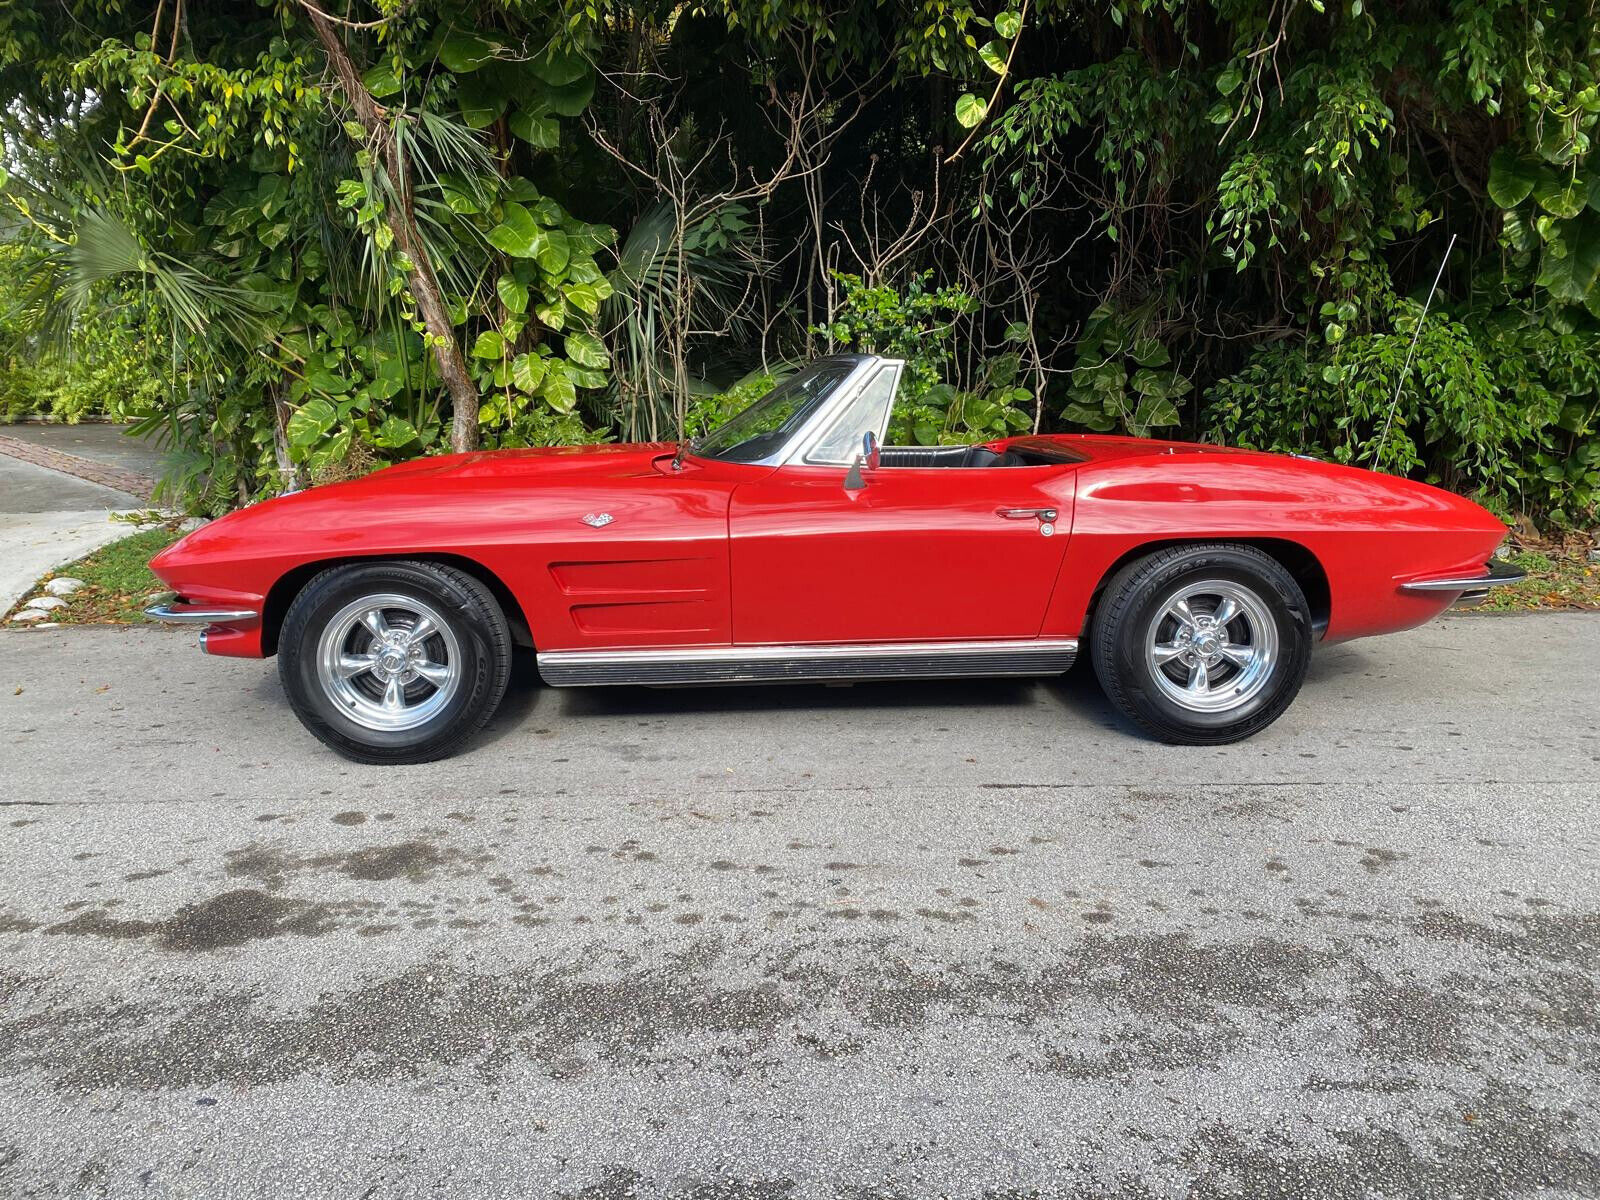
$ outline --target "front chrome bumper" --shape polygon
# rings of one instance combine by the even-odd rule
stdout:
[[[144,610],[144,615],[153,620],[174,624],[198,624],[205,625],[246,621],[256,619],[261,615],[256,609],[235,609],[209,608],[177,602],[176,593],[165,593],[157,602]]]
[[[1526,572],[1498,560],[1491,560],[1487,565],[1487,573],[1475,575],[1452,574],[1448,576],[1405,581],[1398,586],[1400,591],[1413,594],[1459,593],[1452,607],[1469,607],[1483,603],[1492,587],[1516,583],[1526,578]]]

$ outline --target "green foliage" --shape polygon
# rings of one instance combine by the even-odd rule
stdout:
[[[486,445],[669,437],[716,423],[771,382],[716,383],[833,345],[907,360],[890,439],[930,443],[1041,428],[1223,437],[1418,475],[1557,525],[1593,523],[1600,500],[1600,157],[1600,39],[1588,4],[1553,0],[1535,10],[1501,1],[1276,5],[1259,0],[972,5],[731,0],[667,7],[619,3],[352,4],[335,33],[379,109],[357,111],[298,0],[260,7],[87,0],[71,5],[0,5],[1,281],[15,302],[0,334],[0,412],[114,413],[160,431],[175,450],[166,494],[213,513],[283,488],[449,448],[454,400],[439,363],[460,352]],[[421,259],[431,266],[448,320],[428,325]],[[1436,273],[1439,291],[1405,366]]]
[[[689,406],[685,433],[689,438],[698,438],[723,424],[763,396],[781,381],[785,373],[772,373],[761,371],[748,376],[726,390],[698,397]]]
[[[1336,461],[1418,475],[1448,488],[1472,487],[1499,512],[1534,510],[1547,513],[1558,523],[1586,520],[1600,497],[1600,336],[1574,331],[1560,319],[1519,321],[1479,312],[1454,318],[1435,309],[1421,329],[1409,373],[1401,377],[1421,308],[1408,301],[1393,301],[1388,330],[1351,336],[1335,345],[1279,343],[1260,349],[1240,372],[1215,384],[1207,393],[1206,420],[1214,437],[1234,444],[1286,452],[1328,452]]]
[[[815,329],[838,348],[878,354],[906,361],[898,393],[901,403],[915,402],[945,377],[953,358],[951,341],[957,317],[974,311],[978,304],[971,294],[956,287],[932,288],[932,270],[908,278],[903,289],[887,284],[868,286],[859,275],[837,272],[833,274],[844,295],[831,323]]]
[[[171,528],[160,526],[130,534],[50,573],[40,580],[40,588],[50,578],[65,577],[78,579],[85,585],[73,593],[65,606],[51,611],[51,621],[63,624],[101,623],[106,622],[138,623],[144,620],[142,611],[152,593],[164,590],[165,586],[148,568],[148,560],[183,536]]]
[[[1154,299],[1124,312],[1103,304],[1091,313],[1076,344],[1076,363],[1071,372],[1064,417],[1069,423],[1102,433],[1116,431],[1145,436],[1180,423],[1177,402],[1193,388],[1192,382],[1171,367],[1171,354],[1151,329],[1156,306]]]
[[[0,311],[0,422],[31,416],[74,422],[87,417],[106,417],[122,421],[143,419],[156,409],[162,391],[159,381],[148,372],[149,352],[139,329],[117,314],[98,312],[72,328],[63,354],[42,355],[33,314],[25,308]],[[36,261],[21,245],[0,243],[0,296],[15,297],[26,294]]]
[[[951,343],[956,320],[978,309],[974,296],[957,287],[932,288],[932,271],[909,277],[903,289],[886,283],[868,287],[858,275],[834,273],[844,297],[831,323],[816,330],[837,346],[904,360],[904,366],[887,436],[890,444],[933,445],[959,440],[987,440],[1029,429],[1032,417],[1021,407],[1033,401],[1032,393],[1018,384],[1019,362],[1017,354],[1005,354],[983,365],[974,388],[960,389],[948,380],[954,357]]]

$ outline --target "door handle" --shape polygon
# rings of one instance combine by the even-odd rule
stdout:
[[[1036,519],[1043,522],[1054,522],[1058,516],[1057,510],[1053,508],[1003,508],[995,510],[1000,517],[1010,520],[1017,520]]]

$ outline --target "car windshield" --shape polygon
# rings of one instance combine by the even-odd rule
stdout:
[[[716,429],[691,444],[692,452],[700,456],[733,462],[751,463],[762,461],[781,449],[821,406],[843,380],[856,369],[857,362],[830,360],[809,365],[780,383],[769,393]]]

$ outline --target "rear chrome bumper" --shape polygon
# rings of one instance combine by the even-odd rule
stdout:
[[[206,625],[231,623],[258,619],[261,613],[254,609],[240,609],[210,608],[178,602],[176,593],[168,593],[161,597],[158,603],[144,609],[144,615],[153,620],[174,624],[195,624]]]
[[[1399,591],[1416,594],[1459,593],[1453,607],[1470,607],[1481,603],[1487,598],[1490,588],[1519,582],[1526,578],[1526,573],[1501,561],[1491,560],[1487,565],[1487,573],[1474,575],[1454,574],[1442,577],[1406,581],[1400,584]]]

